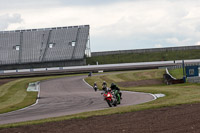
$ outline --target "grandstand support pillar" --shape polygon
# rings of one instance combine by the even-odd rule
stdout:
[[[88,36],[87,46],[86,44],[86,53],[87,57],[91,57],[91,53],[90,42],[90,33]]]
[[[41,61],[44,61],[45,55],[46,57],[46,52],[48,48],[49,41],[51,37],[52,30],[50,30],[48,35],[46,44],[43,54],[41,56]]]
[[[75,55],[76,47],[78,46],[75,45],[72,55],[72,59],[75,59]],[[78,43],[78,39],[80,28],[78,28],[76,38],[75,42]]]
[[[20,32],[20,42],[19,55],[19,63],[21,63],[22,59],[22,52],[23,38],[23,32]]]

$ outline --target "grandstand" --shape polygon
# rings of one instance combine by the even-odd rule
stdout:
[[[83,25],[79,26],[57,27],[54,28],[34,29],[23,30],[7,31],[0,31],[0,70],[17,69],[31,68],[52,67],[74,66],[81,65],[85,65],[86,63],[85,57],[90,55],[89,32],[89,25]]]

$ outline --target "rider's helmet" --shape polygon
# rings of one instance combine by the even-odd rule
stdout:
[[[116,87],[116,86],[113,82],[110,87],[111,89],[115,89]]]
[[[105,82],[104,80],[102,85],[105,87],[107,86],[106,80]]]

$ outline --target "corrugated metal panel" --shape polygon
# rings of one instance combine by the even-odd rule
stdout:
[[[89,33],[89,25],[81,25],[83,26],[79,26],[57,27],[52,28],[30,29],[26,30],[6,31],[0,32],[0,65],[3,64],[11,64],[26,63],[46,61],[72,60],[75,59],[83,59],[84,57],[87,41]],[[15,50],[16,45],[20,45],[20,51]],[[49,48],[49,43],[53,43],[54,44],[52,48]],[[70,43],[76,41],[75,46],[70,45]],[[78,32],[78,29],[80,29],[80,32]],[[49,34],[50,32],[51,30],[51,35]],[[21,33],[21,38],[20,36]],[[20,54],[18,53],[21,52]],[[74,57],[73,55],[74,52]]]

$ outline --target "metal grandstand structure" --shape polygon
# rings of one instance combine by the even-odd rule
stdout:
[[[8,67],[10,68],[28,68],[41,67],[45,67],[45,62],[48,67],[61,66],[85,65],[85,57],[91,55],[90,51],[89,36],[89,25],[81,25],[79,26],[56,27],[52,28],[36,29],[18,30],[12,31],[0,31],[0,69],[4,68],[5,69],[9,66],[14,65],[15,67]]]

